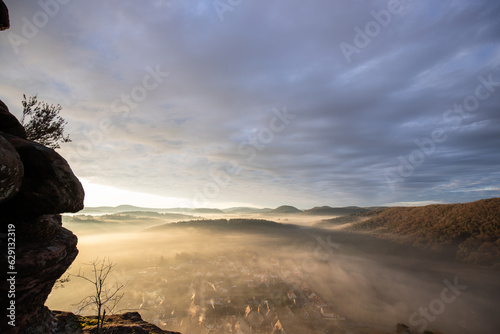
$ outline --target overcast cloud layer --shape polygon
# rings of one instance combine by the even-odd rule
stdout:
[[[195,206],[215,206],[236,203],[270,206],[289,204],[304,208],[319,205],[379,205],[398,202],[463,202],[500,195],[500,3],[494,1],[451,0],[447,1],[316,1],[284,0],[262,1],[197,1],[57,0],[26,1],[4,0],[10,9],[11,29],[0,35],[0,98],[19,116],[22,94],[38,94],[41,100],[62,105],[72,142],[59,150],[80,178],[93,183],[162,196],[185,198]]]

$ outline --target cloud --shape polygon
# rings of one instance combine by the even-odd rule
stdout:
[[[38,3],[9,3],[12,29],[1,36],[2,70],[2,97],[18,115],[21,93],[39,94],[40,99],[61,104],[73,141],[60,149],[78,175],[95,183],[159,196],[193,198],[213,181],[212,171],[222,171],[231,164],[241,167],[241,172],[230,176],[230,185],[220,187],[209,204],[240,201],[263,206],[291,204],[301,207],[319,204],[340,205],[376,205],[391,202],[474,200],[483,196],[499,196],[498,189],[486,193],[464,192],[464,183],[450,189],[453,180],[462,178],[479,183],[478,189],[498,184],[496,170],[499,163],[498,141],[500,87],[493,86],[494,92],[456,127],[442,119],[446,111],[475,92],[479,75],[500,82],[499,14],[500,5],[485,1],[404,2],[402,13],[396,15],[348,62],[339,46],[342,42],[355,45],[356,27],[364,30],[374,18],[373,14],[387,9],[387,1],[354,2],[332,1],[305,4],[299,1],[245,2],[225,13],[222,21],[210,1],[199,1],[197,7],[183,2],[158,1],[138,6],[133,1],[76,2],[60,5],[59,10],[28,42],[20,45],[18,55],[9,41],[9,33],[22,34],[24,21],[43,9]],[[416,147],[415,141],[430,137],[436,128],[446,129],[447,140],[436,145],[435,152],[391,189],[385,175],[398,169],[401,157],[408,159]],[[156,87],[140,95],[148,68],[157,68],[170,74]],[[269,132],[275,109],[286,108],[294,116],[282,131]],[[117,112],[125,97],[135,94],[134,107]]]

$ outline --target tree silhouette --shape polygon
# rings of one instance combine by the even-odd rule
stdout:
[[[23,107],[23,114],[21,122],[26,131],[28,141],[29,140],[34,141],[53,149],[60,148],[59,142],[72,142],[68,135],[64,136],[64,128],[67,123],[59,114],[62,109],[61,105],[50,105],[44,102],[39,102],[37,95],[32,96],[28,98],[23,93],[23,99],[22,103]]]
[[[107,310],[111,315],[124,294],[119,292],[123,291],[124,285],[116,283],[115,285],[110,288],[107,280],[109,275],[117,264],[110,261],[110,259],[105,257],[103,260],[96,259],[86,265],[91,266],[91,278],[87,277],[80,269],[77,275],[72,275],[72,276],[83,279],[90,283],[94,286],[95,292],[94,294],[86,297],[78,303],[78,311],[80,312],[87,308],[94,308],[97,313],[97,334],[102,333],[102,328],[104,323],[104,319]]]

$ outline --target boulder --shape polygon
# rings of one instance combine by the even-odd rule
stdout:
[[[26,133],[24,128],[14,115],[11,114],[7,106],[0,100],[0,131],[25,139],[26,139]]]
[[[24,177],[19,191],[16,196],[7,201],[0,204],[0,212],[4,213],[0,219],[10,219],[14,217],[24,220],[46,214],[69,212],[77,212],[83,208],[84,190],[79,180],[73,173],[66,160],[53,150],[39,144],[14,136],[3,134],[4,138],[17,150],[24,167]]]
[[[2,31],[8,29],[10,26],[8,10],[3,0],[0,0],[0,31]]]
[[[24,173],[23,165],[17,152],[13,146],[4,138],[0,135],[0,203],[1,203],[13,197],[19,191]]]

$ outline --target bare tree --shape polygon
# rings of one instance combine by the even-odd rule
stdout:
[[[104,322],[104,318],[107,312],[112,314],[117,305],[124,295],[122,292],[124,285],[116,283],[111,287],[108,286],[108,276],[113,271],[116,264],[110,261],[110,259],[105,257],[100,261],[98,257],[90,263],[85,264],[91,267],[92,274],[88,278],[80,269],[77,275],[72,275],[72,276],[83,279],[92,284],[95,290],[94,294],[86,297],[78,303],[78,311],[80,312],[87,308],[93,308],[97,313],[97,334],[102,333],[102,329]]]
[[[64,136],[64,128],[67,123],[59,114],[62,109],[61,105],[50,105],[44,102],[39,102],[37,95],[32,96],[28,98],[23,93],[23,99],[22,103],[23,107],[23,114],[21,122],[26,131],[27,139],[34,141],[53,149],[60,148],[59,142],[72,142],[68,135]]]

